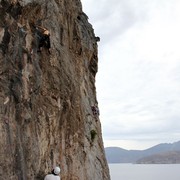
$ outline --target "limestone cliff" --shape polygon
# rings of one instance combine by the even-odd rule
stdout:
[[[94,34],[92,26],[88,22],[87,16],[83,13],[80,0],[40,0],[36,1],[32,0],[0,0],[0,180],[40,180],[56,165],[60,165],[61,169],[61,176],[62,180],[110,180],[109,172],[104,153],[101,131],[101,127],[98,115],[94,115],[90,106],[97,104],[95,84],[95,77],[97,70],[97,39]],[[39,36],[36,30],[41,27],[49,31],[50,50],[47,46],[39,46]]]

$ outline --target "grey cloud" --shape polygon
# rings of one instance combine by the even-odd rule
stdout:
[[[110,0],[112,1],[106,0],[95,1],[91,10],[87,12],[88,15],[90,19],[90,21],[93,25],[95,29],[96,34],[101,37],[103,43],[107,43],[107,42],[111,41],[118,36],[123,34],[125,32],[136,23],[136,22],[141,21],[147,16],[145,11],[144,13],[141,8],[134,9],[132,6],[132,2],[130,1],[124,0],[118,1],[120,0]]]
[[[141,32],[141,25],[147,25],[151,20],[160,14],[155,14],[159,9],[159,13],[164,13],[163,8],[171,8],[167,5],[175,6],[178,1],[174,0],[170,1],[145,0],[111,0],[113,1],[104,0],[94,1],[90,1],[96,5],[93,8],[89,9],[88,14],[90,21],[94,26],[96,34],[101,37],[100,48],[100,60],[98,78],[97,84],[98,96],[101,114],[100,118],[102,123],[104,139],[134,139],[144,141],[153,141],[151,140],[161,141],[174,140],[179,138],[180,120],[180,98],[179,94],[180,90],[180,53],[174,54],[167,49],[163,50],[169,46],[164,46],[165,38],[157,47],[158,54],[152,55],[149,53],[156,44],[156,39],[153,40],[151,46],[145,43],[141,36],[136,37],[135,28],[139,26],[137,30]],[[149,36],[150,30],[144,34]],[[138,44],[139,40],[143,44]],[[130,30],[131,34],[127,34]],[[138,50],[136,46],[140,46]],[[169,53],[165,54],[166,50]],[[160,52],[162,55],[158,56]],[[162,60],[158,58],[163,57]],[[132,36],[133,40],[130,39]]]

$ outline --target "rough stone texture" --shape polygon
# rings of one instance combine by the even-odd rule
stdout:
[[[88,18],[82,11],[81,2],[78,0],[42,0],[35,1],[31,0],[0,0],[0,179],[3,180],[40,180],[56,165],[60,165],[61,169],[61,178],[64,180],[110,180],[109,172],[104,153],[100,122],[98,117],[93,115],[91,110],[91,106],[97,103],[96,96],[95,81],[95,77],[97,70],[97,43],[92,27],[88,22]],[[45,27],[50,31],[51,53],[43,47],[41,52],[37,52],[37,38],[34,29],[37,25]]]

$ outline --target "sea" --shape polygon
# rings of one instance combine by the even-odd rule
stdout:
[[[111,180],[180,180],[180,164],[109,164],[109,165]]]

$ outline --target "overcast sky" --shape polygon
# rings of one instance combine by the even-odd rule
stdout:
[[[100,117],[102,125],[104,143],[105,147],[110,146],[117,146],[128,149],[145,149],[157,144],[168,142],[168,143],[175,142],[180,140],[180,0],[82,0],[83,8],[84,12],[88,15],[89,21],[93,26],[96,36],[99,36],[101,40],[99,43],[99,70],[96,79],[96,83],[98,99],[101,114]]]

